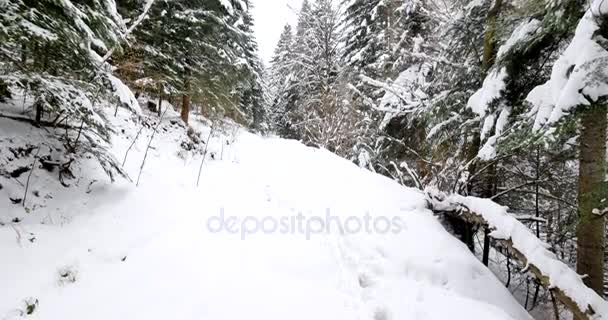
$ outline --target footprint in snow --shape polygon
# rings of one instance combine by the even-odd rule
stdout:
[[[359,286],[364,289],[367,288],[372,287],[376,282],[373,276],[372,276],[367,273],[360,273],[358,277]]]
[[[389,320],[391,319],[389,311],[386,307],[378,307],[374,312],[373,319],[376,320]]]

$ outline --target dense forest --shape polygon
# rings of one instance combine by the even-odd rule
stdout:
[[[32,172],[39,167],[58,174],[59,188],[68,188],[88,174],[83,163],[92,158],[111,180],[139,181],[156,135],[170,132],[182,154],[201,157],[197,186],[205,160],[222,158],[234,139],[220,138],[221,149],[209,151],[210,139],[230,131],[226,124],[261,136],[295,140],[314,149],[326,150],[366,170],[386,177],[425,196],[426,208],[489,269],[535,319],[599,319],[608,317],[608,271],[605,240],[606,234],[608,95],[608,0],[304,0],[297,12],[297,23],[285,25],[271,60],[266,63],[258,55],[252,0],[0,0],[0,119],[40,130],[40,141],[26,138],[18,153],[8,130],[0,132],[0,167],[0,191],[12,181],[23,197],[10,197],[11,207],[26,207]],[[112,148],[119,131],[115,118],[126,111],[133,121],[129,128],[137,134],[120,162]],[[143,129],[151,133],[136,180],[125,167],[127,157]],[[9,229],[20,222],[0,213],[0,227]],[[12,160],[20,158],[30,164],[12,169]],[[389,315],[374,313],[373,320],[393,320]],[[165,119],[179,128],[175,132],[162,126]],[[202,120],[209,130],[197,130]],[[38,302],[25,303],[27,311]]]

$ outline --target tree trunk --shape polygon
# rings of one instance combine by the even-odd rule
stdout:
[[[607,206],[601,202],[606,196],[605,180],[607,115],[605,104],[595,104],[583,114],[581,122],[582,127],[580,137],[579,171],[578,194],[578,221],[576,233],[578,238],[577,245],[577,273],[587,275],[583,282],[599,294],[597,295],[603,296],[604,235],[604,228],[605,224],[604,217],[593,213],[594,208],[600,210]]]
[[[42,116],[44,109],[43,111],[43,106],[41,102],[37,102],[35,105],[35,122],[37,126],[40,126]]]
[[[482,71],[485,75],[488,71],[492,65],[494,61],[495,51],[495,36],[497,25],[497,21],[501,8],[502,4],[502,0],[496,0],[494,6],[490,9],[486,18],[486,28],[484,36],[484,47],[482,65]]]
[[[487,73],[493,64],[495,52],[495,36],[497,20],[502,6],[502,0],[496,0],[495,5],[490,10],[486,18],[486,28],[484,36],[483,56],[482,58],[481,75],[483,81]],[[472,134],[472,139],[469,146],[466,151],[466,156],[469,163],[468,171],[472,174],[474,174],[476,170],[476,163],[472,160],[476,158],[481,146],[481,139],[479,130],[475,130]],[[467,188],[467,194],[470,194],[472,190],[472,185],[473,181],[469,181]]]
[[[497,169],[498,163],[493,163],[487,170],[485,174],[483,196],[485,198],[492,198],[496,194],[497,182]],[[484,232],[484,243],[483,250],[482,261],[485,266],[489,266],[489,256],[491,243],[490,240],[490,236],[491,230],[485,227]]]
[[[489,264],[490,241],[490,239],[489,235],[491,231],[487,228],[485,228],[484,231],[484,243],[482,259],[482,263],[486,266],[490,265]]]
[[[163,99],[162,92],[161,90],[159,94],[158,106],[158,110],[157,110],[159,118],[162,114],[162,103]]]
[[[186,93],[185,92],[182,96],[182,100],[181,117],[183,121],[184,121],[186,125],[188,124],[190,107],[190,98],[188,94]]]
[[[469,164],[467,170],[471,176],[473,174],[476,172],[477,163],[474,160],[477,156],[480,146],[480,136],[479,131],[472,132],[472,141],[467,141],[468,145],[465,151],[466,159]],[[474,239],[475,231],[474,225],[468,222],[464,221],[465,226],[464,227],[465,232],[461,235],[461,240],[465,243],[472,253],[475,253],[475,246]],[[473,181],[469,178],[465,187],[465,195],[471,195],[474,188]]]
[[[190,108],[190,80],[188,79],[189,73],[189,69],[186,69],[186,79],[184,85],[184,91],[182,95],[182,100],[181,117],[185,124],[188,125],[189,116]]]
[[[495,37],[497,21],[502,5],[502,0],[496,0],[494,5],[490,10],[486,18],[486,28],[484,36],[484,44],[482,62],[482,74],[484,78],[494,62],[495,50]],[[484,197],[490,198],[495,194],[494,190],[494,186],[496,182],[496,163],[488,169],[487,177],[483,180],[485,184],[483,188]],[[489,266],[489,256],[490,246],[489,229],[484,229],[484,242],[482,256],[482,262],[485,266]],[[476,148],[475,152],[477,153],[481,145],[480,131],[476,131],[474,134],[474,147]]]

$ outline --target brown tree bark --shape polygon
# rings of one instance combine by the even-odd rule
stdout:
[[[604,230],[605,222],[604,217],[593,213],[594,209],[601,209],[607,206],[606,202],[602,203],[602,199],[606,199],[605,172],[606,158],[606,141],[607,119],[606,104],[595,104],[583,114],[581,121],[579,164],[578,203],[578,222],[576,231],[577,239],[577,273],[587,275],[583,282],[603,297],[604,239]]]
[[[184,91],[182,95],[182,100],[181,117],[185,124],[188,125],[190,108],[190,82],[187,78],[184,85]]]
[[[188,94],[186,93],[185,92],[182,96],[182,100],[181,117],[185,124],[188,124],[189,119],[190,103],[190,98]]]
[[[163,89],[159,90],[159,95],[158,106],[158,110],[157,110],[159,118],[162,114],[162,103],[163,99],[162,90]]]
[[[502,4],[502,0],[496,0],[493,7],[490,9],[486,18],[486,28],[484,36],[484,47],[482,65],[482,71],[484,75],[488,72],[494,61],[495,55],[495,43],[496,45],[495,37],[497,26],[497,21],[501,10]]]

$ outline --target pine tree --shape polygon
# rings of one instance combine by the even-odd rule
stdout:
[[[65,133],[55,132],[54,138],[64,141],[65,152],[93,155],[112,179],[116,173],[124,175],[122,169],[107,151],[111,128],[98,105],[99,100],[109,99],[119,81],[110,74],[109,69],[102,57],[118,46],[126,32],[126,28],[113,0],[101,1],[29,1],[18,0],[0,3],[0,53],[3,73],[0,78],[7,91],[35,97],[33,103],[27,106],[27,114],[36,126],[65,127]]]
[[[331,142],[330,127],[337,124],[331,121],[331,117],[336,116],[340,111],[341,103],[338,97],[336,84],[340,71],[339,65],[338,36],[338,13],[330,0],[318,0],[311,6],[306,0],[299,14],[299,19],[295,37],[294,60],[292,67],[291,85],[288,89],[291,94],[287,108],[291,122],[299,138],[307,142],[323,146],[332,149],[338,148],[339,143]]]
[[[422,112],[422,101],[427,98],[425,87],[432,64],[428,61],[429,54],[434,50],[431,40],[434,39],[431,31],[436,25],[428,16],[431,12],[426,1],[354,1],[346,2],[347,14],[343,23],[345,30],[345,53],[344,58],[348,68],[345,72],[354,95],[351,102],[360,113],[364,114],[365,121],[360,122],[360,131],[368,133],[368,138],[361,141],[360,150],[365,154],[369,154],[378,170],[388,175],[401,174],[399,168],[395,165],[395,161],[403,163],[406,154],[420,154],[424,132],[422,118],[410,114],[414,108]],[[404,141],[416,146],[416,150],[405,148]]]
[[[368,77],[375,78],[377,70],[372,69],[375,65],[377,61],[377,51],[381,49],[378,45],[374,43],[377,39],[378,22],[374,14],[381,0],[365,1],[367,0],[345,0],[342,4],[346,9],[346,13],[342,22],[344,30],[344,59],[345,63],[351,68],[354,76],[361,74],[367,75]]]
[[[257,54],[257,46],[253,32],[253,22],[249,1],[180,1],[160,2],[150,12],[150,16],[134,34],[136,60],[140,60],[141,70],[133,73],[143,82],[152,83],[154,93],[161,87],[170,94],[182,96],[182,119],[187,123],[191,103],[201,106],[201,111],[208,112],[212,110],[223,113],[246,125],[253,121],[257,127],[264,127],[265,111],[261,73],[261,64]]]
[[[241,23],[237,26],[241,32],[235,44],[237,52],[240,52],[240,56],[245,63],[240,64],[238,72],[241,80],[238,86],[237,94],[240,101],[238,108],[247,114],[247,117],[254,129],[264,131],[267,129],[267,107],[265,99],[264,101],[262,66],[258,53],[258,48],[253,29],[254,22],[250,12],[252,8],[249,0],[240,3],[237,7],[239,14],[236,15],[236,23]],[[243,3],[246,7],[242,7]]]
[[[59,2],[46,0],[38,1],[15,0],[2,2],[0,13],[0,40],[1,55],[9,61],[33,71],[48,72],[56,76],[64,74],[71,74],[75,71],[82,70],[90,72],[98,67],[102,56],[117,42],[126,30],[121,17],[115,9],[116,5],[113,0],[105,1],[72,2],[68,0]]]
[[[526,99],[534,105],[536,114],[535,129],[547,128],[551,131],[555,131],[555,126],[566,121],[565,116],[571,114],[580,115],[578,200],[577,247],[577,272],[588,275],[583,281],[599,294],[603,296],[604,286],[604,264],[605,220],[604,215],[607,211],[604,203],[607,196],[605,177],[606,171],[606,131],[608,126],[606,98],[608,94],[608,70],[606,66],[608,51],[605,47],[605,40],[608,36],[605,24],[608,18],[608,6],[601,1],[594,1],[578,24],[574,37],[570,44],[554,64],[550,80],[532,91]],[[561,15],[560,20],[568,17]]]
[[[287,104],[289,100],[289,88],[294,75],[292,74],[293,70],[294,46],[292,26],[287,23],[284,28],[276,47],[271,62],[269,73],[269,91],[271,102],[271,117],[274,128],[281,136],[288,137],[293,137],[289,131],[290,127],[287,117]]]

